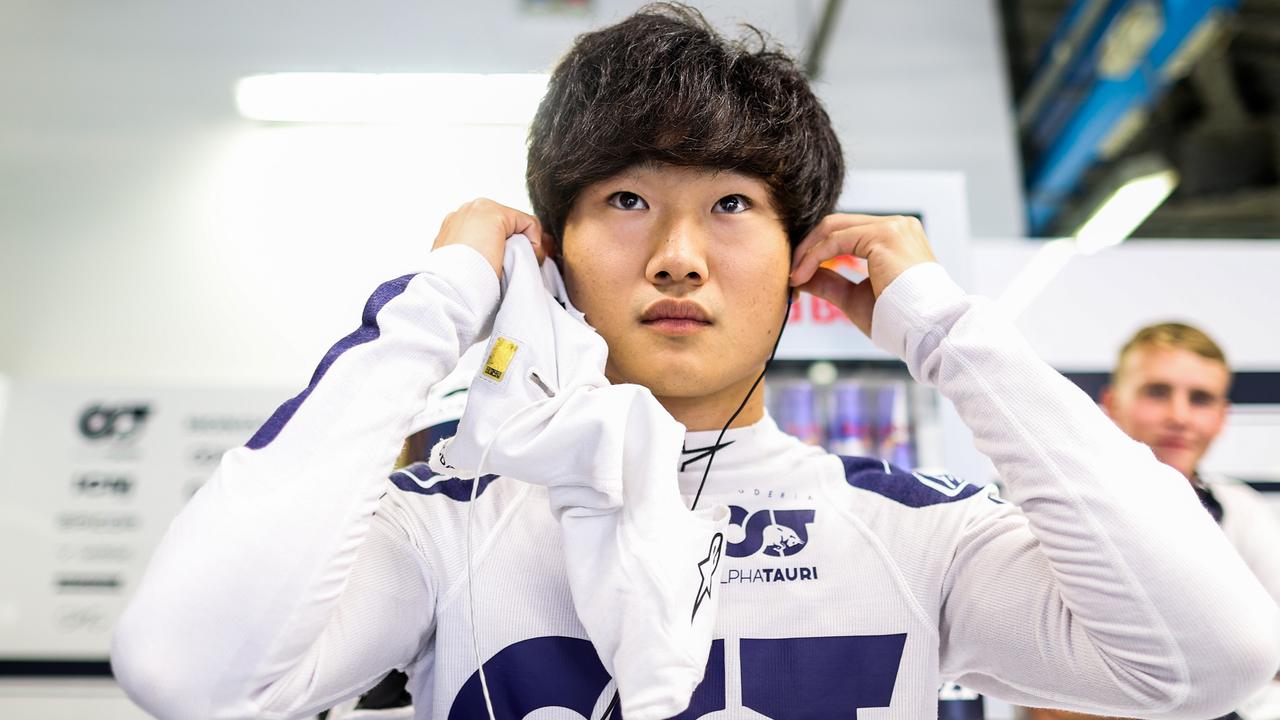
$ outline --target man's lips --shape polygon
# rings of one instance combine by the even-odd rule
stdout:
[[[1156,443],[1156,446],[1162,449],[1175,450],[1184,450],[1191,447],[1191,441],[1180,438],[1159,438]]]
[[[699,303],[689,300],[664,299],[653,302],[641,314],[641,322],[648,322],[666,320],[688,320],[709,324],[711,320],[710,315]]]
[[[697,303],[689,300],[663,299],[650,304],[642,313],[639,321],[645,326],[663,333],[673,335],[686,335],[695,333],[708,327],[712,324],[710,313]]]
[[[659,319],[651,321],[647,321],[643,323],[646,327],[668,335],[688,335],[696,333],[710,327],[709,323],[683,319]]]

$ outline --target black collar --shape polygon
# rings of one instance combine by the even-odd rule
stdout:
[[[1224,515],[1224,509],[1221,503],[1214,495],[1210,489],[1200,479],[1198,475],[1193,474],[1191,483],[1202,505],[1210,514],[1218,525],[1222,523]]]
[[[688,448],[687,445],[682,445],[682,458],[680,470],[685,471],[689,465],[702,459],[706,458],[722,449],[731,445],[736,441],[730,440],[719,444],[698,448]],[[693,455],[691,457],[683,457],[683,456]]]

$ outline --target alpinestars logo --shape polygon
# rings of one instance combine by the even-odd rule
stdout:
[[[777,558],[792,557],[803,551],[809,542],[808,526],[814,522],[815,511],[811,509],[767,509],[751,512],[742,507],[731,505],[726,554],[732,558],[747,558],[759,555]],[[802,567],[791,565],[783,567],[727,568],[721,583],[787,582],[801,580],[817,580],[818,572],[816,566]]]
[[[691,623],[695,617],[703,601],[711,597],[711,586],[714,580],[715,574],[722,556],[724,536],[720,533],[716,533],[712,538],[709,547],[707,557],[701,561],[697,565],[701,580],[692,610]]]

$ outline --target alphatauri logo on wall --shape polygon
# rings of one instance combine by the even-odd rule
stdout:
[[[145,403],[125,404],[116,404],[96,403],[86,408],[79,417],[78,426],[80,433],[85,439],[93,441],[110,441],[123,442],[136,439],[143,429],[151,410],[150,405]]]

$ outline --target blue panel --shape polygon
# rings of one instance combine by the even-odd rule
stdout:
[[[1032,146],[1040,149],[1027,174],[1027,204],[1031,233],[1041,233],[1047,230],[1068,198],[1074,193],[1082,176],[1099,157],[1101,144],[1130,111],[1152,105],[1167,87],[1163,72],[1166,65],[1192,33],[1215,11],[1230,13],[1238,7],[1238,0],[1166,0],[1161,4],[1164,14],[1164,28],[1144,59],[1127,78],[1100,78],[1095,71],[1104,35],[1130,4],[1132,0],[1114,0],[1106,11],[1104,20],[1081,46],[1072,60],[1060,86],[1053,89],[1055,99],[1035,118],[1027,133]],[[1064,26],[1075,21],[1083,4],[1080,0],[1068,15]],[[1065,26],[1055,36],[1066,33]]]
[[[830,720],[834,718],[857,718],[857,709],[890,707],[907,634],[843,637],[820,637],[758,640],[742,639],[740,645],[743,705],[774,720]]]
[[[484,664],[489,691],[496,716],[504,718],[523,718],[531,712],[544,708],[563,707],[576,712],[583,718],[587,718],[610,680],[591,643],[584,639],[553,636],[529,639],[504,648]],[[488,720],[479,672],[472,675],[456,695],[447,720]]]
[[[707,665],[702,681],[694,690],[689,706],[686,711],[670,719],[672,720],[694,720],[726,708],[726,687],[724,645],[724,639],[717,639],[712,642]]]

